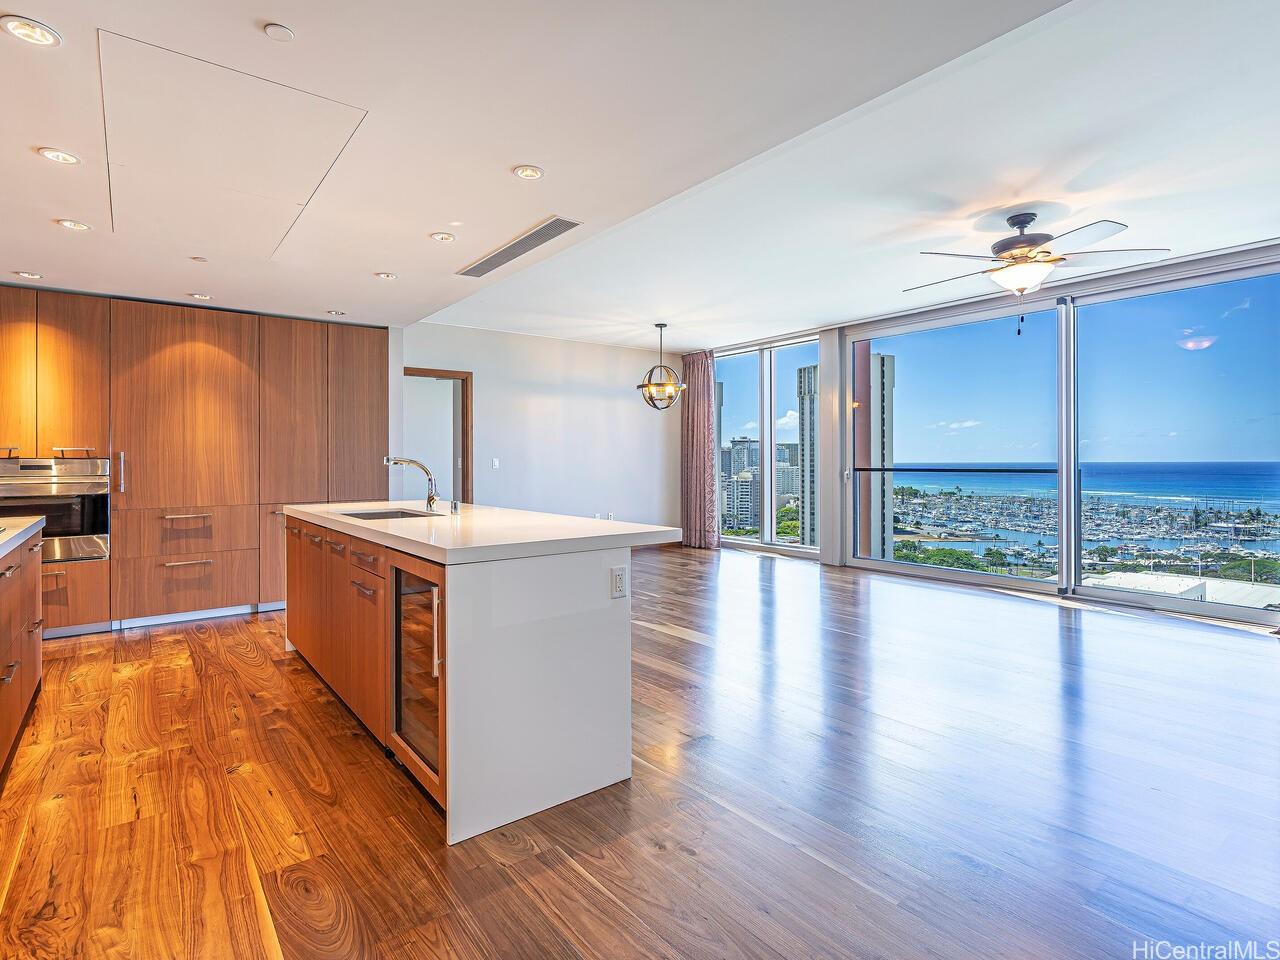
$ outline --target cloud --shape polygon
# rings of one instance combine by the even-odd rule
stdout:
[[[757,421],[751,420],[744,423],[742,429],[746,431],[757,429],[759,425]]]
[[[950,430],[956,430],[972,428],[981,425],[982,421],[974,419],[967,419],[962,421],[954,421],[946,424]]]
[[[779,430],[794,430],[798,429],[798,422],[799,418],[798,411],[789,409],[785,415],[776,420],[776,428]]]
[[[1249,310],[1251,307],[1251,297],[1246,297],[1242,302],[1222,313],[1220,319],[1225,319],[1232,314],[1236,312]]]
[[[1178,436],[1178,432],[1176,431],[1171,431],[1166,435],[1170,438],[1174,438]]]

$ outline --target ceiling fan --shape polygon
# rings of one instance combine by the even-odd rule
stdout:
[[[991,246],[991,256],[922,251],[923,255],[952,257],[994,263],[987,269],[907,288],[903,293],[975,276],[986,275],[1002,288],[1020,297],[1039,288],[1056,268],[1106,268],[1132,266],[1158,259],[1171,251],[1167,248],[1122,249],[1083,251],[1077,249],[1103,241],[1127,229],[1127,225],[1112,220],[1101,220],[1055,236],[1045,233],[1026,233],[1027,228],[1037,219],[1036,213],[1024,212],[1010,215],[1005,222],[1019,233],[1000,240]],[[1060,251],[1068,248],[1076,252],[1053,252],[1051,245]]]

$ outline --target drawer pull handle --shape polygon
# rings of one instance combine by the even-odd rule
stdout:
[[[308,538],[315,544],[320,544],[323,540],[322,536],[317,535],[307,534]]]
[[[352,553],[355,557],[366,563],[375,563],[377,558],[372,554],[365,553],[360,551],[353,550]]]
[[[186,561],[166,562],[162,565],[167,568],[179,567],[195,565],[212,565],[214,561],[210,558],[206,559],[192,560]]]
[[[15,660],[7,665],[7,673],[2,677],[0,677],[0,683],[4,684],[8,684],[12,682],[20,666],[21,660]]]
[[[376,592],[376,590],[363,584],[353,579],[350,584],[365,596],[370,598],[374,596]]]
[[[19,569],[19,565],[15,564],[11,564],[2,571],[0,571],[0,578],[12,578],[15,572]]]
[[[346,549],[346,545],[338,541],[326,538],[324,541],[338,552],[342,552]]]
[[[54,578],[67,576],[66,575],[65,571],[48,571],[41,574],[42,578],[47,577],[52,577]]]
[[[287,524],[285,528],[287,532],[295,534],[299,533],[300,531],[298,527]]]
[[[285,511],[281,510],[274,510],[269,513],[274,516],[283,516]]]
[[[29,549],[30,552],[34,553],[38,552],[42,550],[43,542],[41,541],[32,545]]]
[[[50,449],[56,452],[76,451],[88,453],[96,451],[96,447],[90,446],[54,446]]]
[[[189,519],[201,519],[212,518],[213,513],[193,513],[189,514],[164,515],[162,519],[167,521]]]
[[[119,468],[118,485],[118,493],[125,493],[126,489],[125,482],[125,451],[118,451]]]

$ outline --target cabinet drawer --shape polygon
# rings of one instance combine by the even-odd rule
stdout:
[[[102,559],[42,564],[40,576],[44,627],[50,629],[107,622],[110,618],[109,560]]]
[[[243,550],[148,557],[112,558],[112,619],[123,619],[244,605],[256,602],[258,593],[258,550]]]
[[[137,510],[119,510],[112,513],[112,554],[124,558],[180,555],[257,548],[259,544],[259,529],[258,507],[254,505],[178,507]]]
[[[381,546],[359,539],[351,538],[349,550],[351,564],[374,575],[385,579],[387,573],[388,559],[386,550]]]

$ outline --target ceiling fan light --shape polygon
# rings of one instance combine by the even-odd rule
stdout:
[[[1014,263],[993,272],[988,275],[995,283],[1010,292],[1020,296],[1038,290],[1053,271],[1055,265],[1051,263],[1026,261],[1027,262]]]

